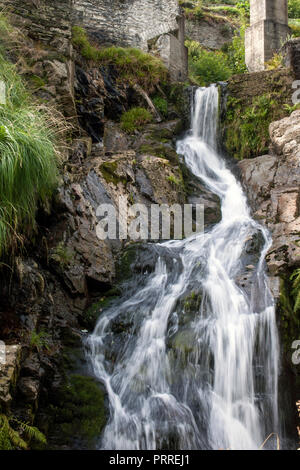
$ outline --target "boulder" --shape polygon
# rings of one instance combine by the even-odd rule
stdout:
[[[267,259],[271,274],[276,275],[289,269],[293,269],[300,264],[300,216],[299,209],[300,187],[299,183],[300,179],[300,110],[296,110],[288,117],[270,124],[270,132],[273,154],[242,161],[238,164],[240,168],[243,182],[256,218],[262,221],[271,232],[273,239],[273,244],[268,254]]]

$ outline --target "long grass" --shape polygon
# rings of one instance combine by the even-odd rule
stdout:
[[[78,26],[74,26],[72,31],[73,43],[78,49],[83,57],[89,60],[105,65],[113,65],[117,70],[122,81],[133,85],[138,84],[147,91],[151,92],[158,83],[167,79],[167,70],[162,61],[158,58],[150,54],[144,52],[136,48],[128,47],[115,47],[115,46],[99,48],[91,44],[88,38],[86,31],[82,28]]]
[[[32,98],[27,92],[20,77],[12,64],[8,62],[0,49],[0,80],[4,81],[6,88],[6,104],[0,105],[0,256],[15,248],[22,237],[29,235],[35,227],[35,217],[39,204],[45,204],[52,193],[58,181],[58,151],[55,145],[55,134],[57,130],[49,120],[47,113],[32,103]]]

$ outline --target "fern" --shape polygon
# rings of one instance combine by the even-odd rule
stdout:
[[[47,443],[46,438],[42,432],[37,428],[19,420],[15,418],[4,416],[6,415],[0,414],[0,450],[12,450],[16,449],[27,450],[28,448],[28,444],[33,440],[41,444],[46,445]],[[15,423],[18,430],[13,429],[11,422]],[[20,436],[23,435],[26,441]]]
[[[39,443],[42,444],[47,444],[47,441],[45,436],[37,427],[31,426],[26,423],[22,422],[19,422],[21,428],[29,441],[34,440]]]
[[[295,300],[294,309],[295,314],[299,309],[300,311],[300,268],[299,268],[295,270],[291,276],[290,279],[292,282],[292,294]]]
[[[13,429],[10,425],[9,420],[5,415],[0,415],[0,450],[12,450],[17,448],[19,449],[26,450],[28,447],[27,443],[22,439],[18,432]]]

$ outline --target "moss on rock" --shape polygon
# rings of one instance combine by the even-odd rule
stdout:
[[[84,448],[94,448],[95,442],[99,437],[107,419],[104,402],[104,394],[97,382],[91,377],[74,374],[69,377],[62,388],[58,391],[56,403],[51,408],[51,414],[54,420],[54,425],[61,441],[65,444],[69,444],[74,441],[74,435]]]
[[[281,119],[289,114],[288,108],[291,104],[293,75],[289,69],[279,69],[243,75],[236,75],[229,80],[228,89],[227,108],[222,121],[223,140],[226,151],[237,159],[252,158],[268,152],[270,144],[269,130],[269,126],[271,122]]]

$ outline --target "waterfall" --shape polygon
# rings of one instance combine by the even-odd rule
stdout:
[[[274,301],[267,284],[264,260],[271,243],[269,235],[251,216],[243,190],[217,151],[218,90],[216,86],[196,90],[193,110],[192,129],[183,140],[178,142],[177,151],[184,156],[186,165],[221,201],[222,221],[203,233],[195,234],[187,239],[149,245],[157,259],[154,272],[142,276],[138,285],[131,283],[120,302],[102,313],[94,332],[88,339],[88,353],[95,374],[105,386],[109,397],[110,417],[99,443],[99,448],[124,450],[129,449],[257,449],[269,434],[278,430],[277,389],[278,367],[278,345]],[[244,285],[241,281],[245,276],[250,282]]]

